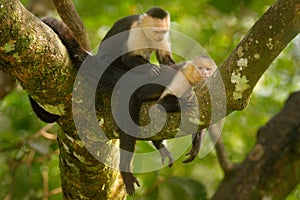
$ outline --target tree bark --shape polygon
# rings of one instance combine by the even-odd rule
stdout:
[[[300,92],[296,92],[290,96],[286,103],[285,107],[264,126],[260,128],[257,134],[257,142],[252,150],[241,164],[226,173],[223,181],[212,199],[215,200],[233,200],[237,199],[242,200],[270,199],[275,200],[284,200],[300,181],[300,124]]]
[[[1,34],[0,43],[0,69],[4,70],[19,80],[22,86],[31,95],[48,111],[60,115],[59,124],[63,130],[58,134],[58,139],[60,151],[60,164],[64,199],[121,199],[125,197],[124,189],[120,192],[121,187],[117,172],[110,169],[93,157],[86,149],[79,137],[73,122],[72,107],[72,90],[77,71],[73,68],[65,48],[53,31],[32,15],[16,0],[0,0],[0,30]],[[201,128],[207,127],[210,123],[214,123],[235,110],[241,110],[247,105],[251,92],[258,81],[270,64],[285,47],[300,31],[300,0],[278,0],[253,27],[215,74],[209,81],[208,87],[198,86],[195,89],[199,102],[200,114],[196,123]],[[107,97],[103,96],[103,100],[97,108],[101,116],[105,119],[105,123],[101,125],[107,137],[112,139],[119,137],[115,134],[116,126],[109,111],[104,109],[109,106],[110,101],[106,101]],[[180,121],[180,113],[169,114],[164,130],[149,139],[162,139],[173,138],[178,132],[177,128]],[[101,141],[95,141],[92,145],[98,148],[98,153],[103,155],[108,160],[115,159],[117,154],[109,148],[103,148]],[[153,102],[144,104],[141,120],[146,123],[148,119],[146,111]],[[211,118],[211,108],[215,108],[215,115]],[[223,79],[220,84],[220,75]],[[110,145],[114,145],[113,141]]]

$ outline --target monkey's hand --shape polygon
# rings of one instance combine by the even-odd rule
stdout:
[[[186,156],[190,156],[184,160],[183,163],[188,163],[193,161],[197,156],[200,150],[200,145],[201,147],[200,143],[198,144],[197,145],[192,147],[192,148],[189,152],[184,155]]]
[[[140,187],[140,184],[136,177],[131,173],[129,172],[121,172],[121,173],[125,187],[126,191],[129,196],[133,196],[135,192],[134,183],[139,187]]]
[[[189,154],[189,157],[183,161],[183,163],[187,163],[191,162],[195,159],[198,154],[199,153],[202,141],[203,138],[205,133],[205,130],[202,130],[198,132],[197,133],[192,135],[193,139],[193,143],[192,148],[187,154],[184,155],[188,156]]]
[[[171,167],[172,167],[174,160],[172,155],[169,150],[165,147],[164,148],[160,148],[159,151],[161,155],[162,159],[162,163],[164,164],[165,159],[168,158],[169,162],[168,166]]]

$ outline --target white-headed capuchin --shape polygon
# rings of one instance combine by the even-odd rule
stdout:
[[[182,97],[192,86],[205,80],[211,76],[215,71],[217,67],[214,61],[210,58],[206,56],[198,56],[192,60],[173,65],[172,67],[179,71],[177,73],[173,78],[164,90],[161,95],[158,101],[158,104],[162,105],[167,112],[180,112],[180,107],[178,99]],[[192,149],[186,155],[190,156],[182,162],[187,163],[193,161],[199,152],[201,144],[205,131],[204,129],[192,135],[193,140],[192,145]],[[162,141],[156,141],[155,145],[158,148],[162,148]],[[163,159],[163,161],[166,156],[170,158],[170,155],[160,153]]]
[[[206,56],[198,56],[192,60],[180,63],[173,66],[177,71],[181,67],[180,71],[174,76],[172,80],[167,86],[160,97],[158,103],[164,107],[167,112],[176,112],[180,111],[180,107],[179,107],[177,98],[182,98],[187,91],[191,88],[191,86],[202,81],[204,81],[213,74],[217,67],[214,61],[210,58]],[[186,79],[188,82],[187,84]]]

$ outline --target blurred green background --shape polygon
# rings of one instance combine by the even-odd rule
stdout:
[[[155,0],[140,1],[136,0],[125,0],[121,2],[113,0],[74,0],[75,5],[87,29],[93,47],[97,46],[107,31],[117,19],[131,14],[142,13],[153,6],[161,6],[170,12],[172,24],[171,28],[187,35],[201,44],[218,65],[222,63],[255,22],[275,1],[267,0],[263,1],[249,0],[240,1],[236,0],[171,1]],[[0,103],[0,199],[46,199],[45,192],[49,191],[48,198],[52,200],[61,199],[58,157],[58,149],[56,141],[53,137],[59,127],[53,126],[47,131],[50,135],[38,131],[45,126],[31,111],[26,93],[18,86],[14,91],[4,98]],[[300,89],[300,37],[298,36],[279,56],[261,79],[255,89],[248,107],[243,111],[235,112],[226,118],[222,133],[223,139],[231,162],[241,162],[254,145],[258,128],[263,125],[276,113],[282,108],[284,102],[290,93]],[[218,163],[214,150],[203,158],[198,158],[190,164],[182,164],[183,157],[176,161],[172,168],[165,168],[157,171],[136,175],[143,186],[137,190],[137,196],[128,199],[158,200],[187,199],[205,199],[211,197],[223,177],[223,173]],[[300,185],[288,198],[288,200],[300,200]],[[151,147],[147,142],[139,142],[137,150],[142,151]],[[26,6],[28,2],[24,0],[22,3]]]

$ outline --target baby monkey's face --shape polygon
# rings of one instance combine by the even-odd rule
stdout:
[[[191,64],[196,68],[196,73],[204,80],[205,80],[211,76],[217,68],[213,60],[209,58],[205,57],[202,57],[192,60]]]
[[[201,66],[199,66],[198,65],[197,70],[200,75],[203,79],[206,79],[212,75],[215,70],[216,69],[212,68],[210,64],[205,64]]]
[[[183,73],[187,79],[191,84],[195,84],[207,79],[208,78],[213,74],[217,67],[214,61],[208,57],[200,56],[187,63],[184,67],[182,71],[183,71]]]

